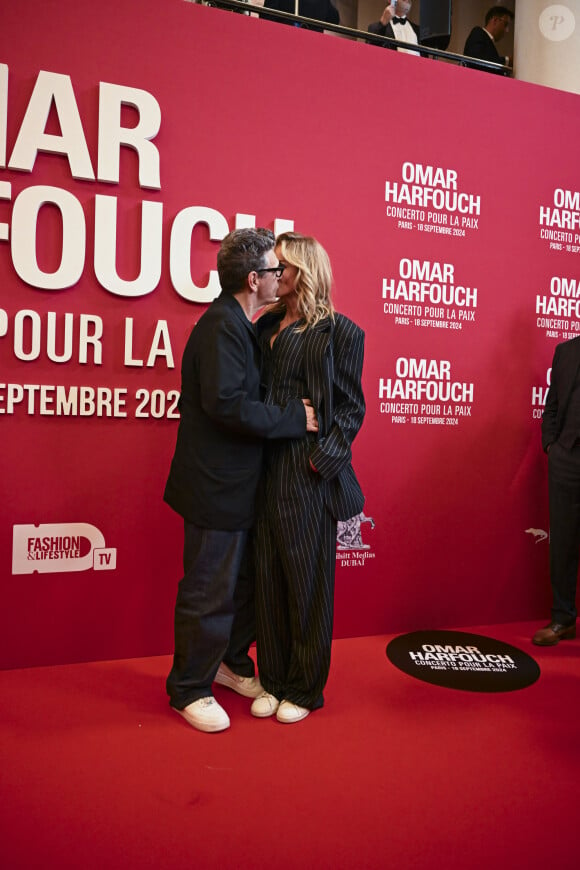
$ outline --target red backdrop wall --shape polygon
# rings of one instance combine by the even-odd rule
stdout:
[[[538,429],[554,345],[580,329],[576,300],[580,241],[577,157],[580,122],[579,97],[449,65],[175,0],[23,1],[3,9],[0,39],[0,467],[3,493],[0,524],[1,666],[10,667],[166,653],[172,649],[172,608],[181,565],[182,525],[161,499],[178,426],[174,409],[182,350],[191,328],[215,291],[210,275],[222,235],[242,223],[295,228],[319,237],[334,262],[337,306],[366,330],[365,387],[368,417],[354,447],[355,464],[367,497],[364,516],[342,532],[337,564],[335,634],[342,636],[545,617],[548,608],[546,475]]]

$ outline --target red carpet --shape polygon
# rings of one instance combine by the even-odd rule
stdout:
[[[216,695],[231,715],[231,730],[210,736],[193,730],[167,706],[163,684],[171,658],[163,657],[0,672],[3,705],[0,766],[3,798],[0,851],[5,868],[174,868],[382,868],[466,870],[482,868],[575,868],[580,760],[580,639],[549,649],[533,648],[529,639],[538,623],[468,629],[510,643],[533,656],[543,671],[536,684],[515,692],[483,694],[436,687],[405,675],[390,664],[384,653],[389,636],[335,641],[325,708],[291,727],[250,717],[249,701],[216,686]]]

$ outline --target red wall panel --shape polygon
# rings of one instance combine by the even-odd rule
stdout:
[[[161,500],[178,425],[173,408],[182,350],[191,328],[205,308],[203,289],[214,266],[220,234],[253,216],[259,226],[285,222],[320,239],[330,253],[335,274],[337,307],[366,329],[365,383],[368,413],[353,453],[367,501],[359,538],[337,551],[336,634],[341,636],[536,618],[548,614],[546,467],[539,443],[539,421],[554,345],[580,329],[575,303],[580,239],[576,147],[580,124],[577,96],[175,0],[21,2],[4,9],[0,45],[0,470],[4,494],[0,516],[1,666],[10,667],[166,653],[172,648],[172,607],[181,568],[182,522]],[[65,266],[75,278],[68,286],[37,286],[55,281]],[[137,144],[110,145],[117,129],[128,143],[136,126]],[[192,209],[210,222],[193,224]],[[118,153],[118,179],[109,173]],[[135,284],[145,261],[144,286]],[[157,159],[161,181],[152,182]]]

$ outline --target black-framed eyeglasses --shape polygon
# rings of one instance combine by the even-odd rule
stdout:
[[[276,267],[265,268],[254,270],[258,273],[274,273],[277,278],[281,277],[286,266],[285,264],[283,265],[281,264]]]

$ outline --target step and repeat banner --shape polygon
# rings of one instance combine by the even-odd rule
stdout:
[[[234,227],[261,225],[313,234],[327,248],[334,266],[336,306],[366,331],[364,383],[368,415],[354,446],[354,463],[366,495],[365,511],[338,528],[335,634],[342,636],[487,624],[547,616],[549,603],[546,465],[540,446],[540,422],[555,344],[579,334],[580,198],[576,154],[580,131],[579,97],[179,0],[22,0],[3,9],[0,42],[0,409],[2,500],[0,530],[0,667],[13,667],[168,653],[172,648],[173,604],[181,573],[182,523],[161,500],[177,433],[181,354],[192,327],[219,290],[214,264],[221,238]]]

